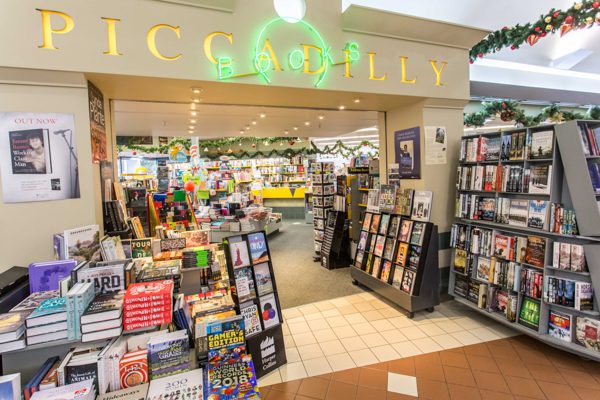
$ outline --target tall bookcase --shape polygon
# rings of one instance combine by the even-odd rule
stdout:
[[[580,282],[583,286],[590,284],[596,294],[600,288],[600,214],[598,203],[600,192],[595,192],[587,162],[600,162],[599,155],[586,156],[580,133],[581,123],[593,128],[600,128],[600,121],[572,121],[568,123],[464,136],[463,140],[500,138],[500,143],[504,143],[503,138],[522,132],[526,134],[523,160],[509,159],[464,161],[462,150],[457,177],[457,221],[453,227],[451,243],[453,247],[449,288],[449,294],[454,296],[455,300],[503,324],[555,347],[600,361],[600,340],[589,336],[590,329],[600,329],[600,313],[596,296],[591,301],[591,309],[579,309],[570,302],[578,297],[577,293],[571,294],[572,282]],[[502,187],[484,187],[480,190],[466,189],[461,183],[461,167],[491,166],[499,167],[522,166],[524,170],[546,165],[553,167],[549,173],[548,194],[507,191]],[[460,195],[469,196],[476,195],[494,200],[497,206],[502,198],[530,200],[527,217],[528,226],[515,226],[517,212],[509,211],[509,223],[504,223],[503,214],[498,219],[498,209],[494,210],[494,220],[464,218],[464,202],[459,201]],[[537,151],[536,145],[530,145],[534,134],[546,131],[553,132],[551,155],[528,159],[529,154]],[[547,226],[541,229],[529,226],[532,215],[531,200],[547,201]],[[496,253],[502,246],[503,237],[515,237],[515,243],[527,243],[525,253],[520,253],[521,247],[514,246],[514,262],[503,261]],[[584,249],[587,270],[577,270],[573,266],[576,253],[563,253],[562,244],[567,249]],[[522,190],[537,182],[531,174],[524,173]],[[491,209],[477,208],[476,218],[489,219]],[[506,303],[498,302],[499,297],[491,298],[493,292],[490,288],[506,293]],[[492,261],[489,275],[485,278],[486,262],[488,258]],[[553,210],[552,203],[562,204],[563,212]],[[539,250],[544,242],[543,254],[534,255],[535,249]],[[513,272],[505,268],[495,274],[496,268],[510,266]],[[570,326],[570,335],[562,335],[566,326]],[[564,225],[564,230],[555,231],[556,224]],[[572,232],[574,219],[575,215],[577,231]],[[563,321],[557,315],[567,317]],[[528,242],[518,240],[525,237]],[[568,264],[561,264],[567,258]]]

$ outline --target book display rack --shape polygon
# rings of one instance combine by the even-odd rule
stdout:
[[[328,212],[333,209],[335,191],[335,183],[334,164],[330,162],[313,162],[310,167],[311,173],[312,188],[313,214],[314,238],[315,261],[320,261],[321,249],[325,232],[325,224]]]
[[[457,301],[517,330],[553,346],[600,361],[600,338],[593,334],[600,326],[600,314],[594,288],[600,281],[600,214],[597,200],[600,193],[598,168],[600,137],[600,122],[572,121],[568,123],[467,136],[463,138],[457,177],[456,223],[452,227],[451,244],[453,248],[449,292]]]
[[[344,211],[332,211],[327,215],[323,244],[321,250],[321,266],[330,269],[348,267],[350,263],[349,255],[347,253],[349,238],[347,231],[347,225]]]
[[[282,326],[283,319],[272,264],[272,259],[266,237],[264,232],[253,233],[230,237],[223,240],[227,262],[227,266],[231,291],[237,313],[244,316],[244,321],[248,352],[253,355],[253,360],[257,377],[259,378],[287,363]]]
[[[348,173],[351,178],[350,185],[350,202],[349,207],[351,219],[352,242],[358,243],[360,233],[360,229],[366,210],[366,197],[368,194],[368,181],[369,183],[368,174],[369,169],[366,165],[365,167],[348,167]]]
[[[407,311],[411,319],[416,311],[425,310],[431,312],[440,301],[439,289],[438,244],[437,226],[429,222],[414,220],[407,216],[389,213],[374,213],[366,212],[351,272],[354,282],[363,284]]]

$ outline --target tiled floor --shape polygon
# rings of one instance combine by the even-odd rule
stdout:
[[[437,307],[433,313],[422,312],[416,314],[414,320],[409,318],[370,291],[358,294],[283,310],[285,322],[283,329],[288,364],[260,379],[260,387],[380,363],[514,336],[515,332],[455,302],[446,302]]]
[[[262,387],[261,394],[267,400],[398,400],[402,399],[463,400],[479,399],[484,400],[499,400],[508,399],[585,400],[600,399],[600,364],[582,359],[559,350],[554,349],[526,336],[516,336],[403,358],[387,362],[380,362],[363,367],[349,369]]]

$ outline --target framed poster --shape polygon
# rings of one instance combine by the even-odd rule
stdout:
[[[394,132],[395,153],[396,157],[395,160],[396,164],[399,164],[399,175],[400,179],[421,179],[421,165],[420,142],[420,128],[417,127],[407,129]]]
[[[97,163],[101,161],[107,160],[107,146],[104,101],[102,92],[92,83],[88,81],[88,88],[89,108],[91,135],[92,157],[92,162]]]
[[[56,200],[79,198],[78,161],[75,139],[74,114],[42,113],[0,113],[0,171],[2,178],[3,199],[5,203],[13,203]]]

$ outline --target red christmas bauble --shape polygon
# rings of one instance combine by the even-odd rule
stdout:
[[[252,148],[256,148],[256,144],[254,142],[252,145]]]
[[[505,26],[501,29],[503,30],[507,30],[510,29],[506,26]]]
[[[592,3],[592,7],[595,8],[599,8],[600,6],[600,2],[596,1],[597,2]]]
[[[133,150],[132,155],[136,156],[134,155],[137,155],[137,153],[138,152],[134,151]]]
[[[474,63],[474,60],[470,60],[469,63],[472,64]]]
[[[565,18],[565,23],[567,24],[571,24],[573,21],[573,16],[570,15]]]
[[[557,11],[553,13],[553,17],[556,18],[561,14]]]
[[[186,181],[184,185],[184,189],[189,192],[193,192],[195,188],[195,186],[194,182],[190,181]]]
[[[478,56],[480,58],[481,58],[485,55],[483,53],[479,53]]]
[[[544,37],[548,34],[546,32],[542,32],[540,35],[542,37]]]
[[[514,50],[518,47],[515,45],[511,45],[510,49],[511,47],[511,50]]]
[[[539,27],[535,27],[535,31],[538,32],[542,31],[541,30],[541,28]]]
[[[507,107],[506,103],[504,102],[503,101],[501,105],[502,109],[506,109]]]

